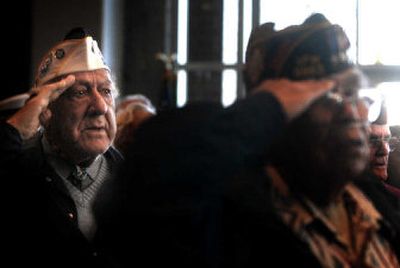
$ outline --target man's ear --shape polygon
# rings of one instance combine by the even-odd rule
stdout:
[[[47,128],[52,114],[50,109],[48,108],[47,108],[43,111],[42,111],[39,117],[40,123],[44,128]]]

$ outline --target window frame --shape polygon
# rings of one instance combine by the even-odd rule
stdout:
[[[243,80],[243,68],[245,59],[243,57],[243,50],[245,49],[243,39],[243,18],[244,2],[249,0],[238,0],[238,21],[237,60],[235,64],[224,64],[221,57],[220,62],[214,61],[191,62],[187,61],[183,64],[176,63],[176,71],[185,71],[187,78],[190,71],[217,71],[221,73],[221,97],[223,93],[222,83],[223,84],[222,74],[224,70],[235,70],[237,74],[236,89],[236,100],[245,97],[245,86]],[[356,17],[357,15],[357,30],[355,47],[356,45],[356,60],[355,64],[367,75],[371,83],[372,87],[384,82],[396,82],[400,81],[400,65],[384,65],[380,64],[368,65],[362,65],[358,63],[359,40],[358,27],[358,18],[359,0],[357,0]],[[251,29],[260,24],[260,0],[252,0],[252,18]],[[186,92],[188,91],[190,82],[186,79]],[[188,100],[177,104],[182,107]],[[183,0],[186,1],[188,6],[187,11],[189,10],[190,0]],[[176,18],[177,23],[176,32],[178,32],[179,22]],[[177,0],[176,4],[177,8],[181,0]],[[187,38],[187,50],[190,43]],[[187,25],[189,25],[189,15],[187,18]],[[175,33],[177,39],[179,33]],[[221,25],[223,19],[221,16]],[[190,30],[186,26],[187,31]]]

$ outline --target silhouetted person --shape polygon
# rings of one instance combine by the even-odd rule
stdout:
[[[329,78],[336,81],[336,86],[332,91],[318,99],[298,118],[292,121],[281,136],[266,152],[265,165],[234,176],[223,212],[225,223],[221,229],[226,240],[222,245],[226,267],[247,267],[275,265],[281,267],[399,267],[400,233],[398,205],[378,180],[363,176],[369,165],[368,126],[365,102],[358,98],[358,91],[365,81],[365,77],[348,59],[346,54],[349,44],[346,35],[338,25],[333,25],[320,14],[310,16],[302,25],[288,27],[281,31],[274,31],[272,24],[265,24],[255,29],[251,36],[246,60],[248,83],[256,83],[266,77],[270,79],[286,77],[300,81],[310,78]]]

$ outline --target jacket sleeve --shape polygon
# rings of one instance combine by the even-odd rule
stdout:
[[[22,150],[22,139],[18,131],[14,127],[7,123],[3,122],[0,125],[0,159],[1,163],[5,166],[9,164],[18,157]]]
[[[273,95],[266,93],[259,93],[243,100],[239,101],[223,112],[217,119],[213,127],[213,133],[210,137],[217,136],[216,142],[224,144],[225,142],[227,147],[236,150],[231,152],[233,155],[238,157],[237,161],[246,165],[259,165],[259,161],[263,161],[268,148],[281,133],[285,126],[287,119],[280,104]]]
[[[189,105],[184,108],[161,113],[143,124],[137,131],[133,145],[127,155],[125,166],[127,173],[133,173],[140,172],[139,176],[161,180],[168,182],[179,182],[194,183],[198,180],[202,184],[206,181],[219,181],[223,177],[229,177],[234,173],[248,165],[258,165],[262,161],[267,149],[282,131],[286,122],[286,118],[279,103],[272,94],[260,93],[236,103],[228,108],[223,108],[219,105],[207,103]],[[134,177],[134,173],[127,175]]]
[[[253,165],[261,162],[266,149],[279,135],[285,126],[286,118],[279,103],[272,94],[260,93],[237,102],[227,109],[215,103],[190,104],[183,108],[161,112],[143,123],[136,132],[134,141],[127,153],[122,168],[113,184],[103,188],[111,191],[107,204],[112,216],[108,213],[108,218],[102,218],[97,214],[99,225],[103,231],[102,238],[104,246],[117,245],[112,251],[119,256],[131,256],[130,252],[124,253],[128,249],[118,245],[120,240],[134,241],[137,246],[136,257],[122,260],[129,263],[140,258],[152,267],[166,262],[174,263],[178,267],[206,267],[218,257],[220,252],[212,247],[220,238],[221,233],[217,231],[221,222],[220,210],[225,205],[223,199],[229,178],[249,164]],[[158,257],[150,256],[154,253]]]

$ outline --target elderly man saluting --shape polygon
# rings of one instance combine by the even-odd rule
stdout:
[[[101,196],[100,187],[105,181],[110,180],[117,165],[122,159],[120,153],[111,146],[116,132],[114,101],[117,92],[108,67],[105,63],[96,41],[81,28],[77,28],[70,31],[62,42],[55,45],[43,58],[38,68],[31,97],[24,107],[0,126],[2,161],[1,171],[4,182],[6,215],[10,230],[5,236],[9,242],[7,254],[15,263],[28,261],[42,266],[63,267],[74,265],[78,267],[101,267],[107,263],[95,246],[98,235],[93,209],[94,201]]]

